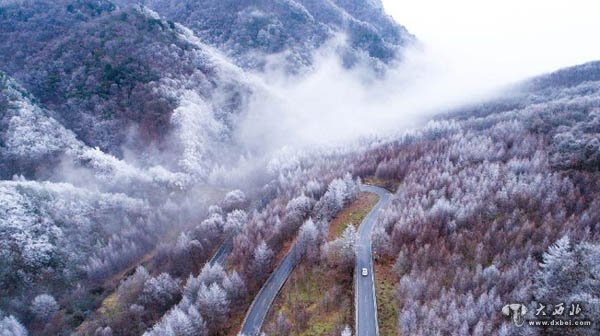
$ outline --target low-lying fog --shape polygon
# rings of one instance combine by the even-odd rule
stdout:
[[[498,92],[506,82],[497,83],[473,74],[467,63],[461,68],[449,67],[442,55],[436,54],[425,45],[417,44],[404,50],[402,60],[388,69],[382,74],[377,74],[367,65],[360,65],[350,69],[344,68],[335,53],[335,46],[330,45],[317,51],[314,70],[299,76],[289,76],[280,71],[271,71],[258,76],[264,89],[252,97],[249,109],[239,131],[239,141],[253,149],[268,152],[286,146],[295,148],[316,145],[335,146],[368,136],[383,136],[404,131],[417,126],[436,113],[446,111],[457,106],[486,98]]]

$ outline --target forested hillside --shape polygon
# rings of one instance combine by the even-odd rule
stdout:
[[[371,203],[361,204],[360,183],[383,184],[393,193],[391,205],[381,214],[374,231],[375,280],[388,285],[385,298],[378,298],[387,319],[378,321],[382,334],[419,335],[598,335],[600,326],[558,329],[517,327],[499,312],[506,303],[527,303],[529,319],[539,304],[583,303],[582,320],[600,316],[600,62],[565,69],[515,84],[509,90],[483,102],[442,111],[411,131],[398,127],[397,132],[324,146],[279,146],[274,134],[287,132],[259,117],[273,115],[269,103],[290,104],[274,87],[272,71],[292,82],[309,78],[323,49],[334,50],[332,63],[353,76],[366,72],[364,87],[374,84],[402,62],[405,50],[417,40],[385,13],[379,0],[123,1],[93,0],[0,0],[0,173],[0,335],[149,335],[236,335],[255,296],[288,251],[295,251],[298,264],[277,312],[273,312],[262,330],[273,336],[320,332],[326,335],[348,335],[353,329],[351,298],[358,224],[347,222],[358,203],[363,216]],[[244,123],[247,117],[259,125],[265,146],[244,143]],[[318,297],[306,287],[298,301],[302,277],[320,285]],[[322,329],[311,329],[308,321],[322,321],[329,317]],[[291,126],[303,127],[300,115]],[[325,87],[314,100],[328,94]],[[292,306],[292,284],[297,296]]]
[[[519,91],[497,101],[463,111],[456,117],[450,115],[432,123],[423,130],[405,136],[361,157],[361,162],[372,162],[366,173],[400,182],[392,207],[387,210],[376,231],[374,243],[381,258],[394,258],[393,268],[398,280],[395,290],[398,310],[397,329],[402,334],[428,335],[433,334],[513,335],[522,333],[596,335],[599,329],[522,330],[504,321],[497,309],[507,302],[529,303],[529,317],[533,317],[537,303],[549,304],[585,302],[586,318],[597,316],[600,309],[600,283],[598,279],[600,203],[600,83],[597,76],[594,62],[533,80],[526,91]]]
[[[320,165],[305,157],[307,166],[295,172],[299,166],[284,153],[280,159],[250,162],[236,134],[239,120],[244,117],[249,99],[264,90],[264,79],[245,70],[260,70],[270,57],[289,59],[289,65],[310,68],[312,53],[340,34],[351,34],[349,43],[336,42],[347,65],[371,61],[379,70],[400,56],[401,47],[413,38],[384,14],[380,5],[351,3],[254,1],[243,4],[215,1],[184,4],[165,2],[146,3],[75,0],[0,1],[0,80],[0,244],[2,248],[0,318],[0,330],[19,336],[28,332],[35,335],[108,332],[138,334],[152,329],[161,330],[161,316],[176,304],[183,309],[191,308],[179,300],[188,276],[198,277],[202,267],[222,243],[231,240],[236,271],[220,284],[230,292],[232,287],[254,293],[264,279],[244,266],[244,258],[254,259],[266,277],[272,265],[267,257],[281,250],[281,244],[290,240],[315,203],[323,204],[318,212],[323,220],[339,209],[348,195],[328,206],[323,194],[330,181],[346,172],[312,173],[307,170]],[[198,305],[209,330],[215,330],[224,316],[211,317]],[[102,312],[116,298],[119,304],[109,321]],[[251,222],[262,222],[265,215],[270,219],[259,235]],[[239,190],[228,193],[234,181],[244,181]],[[230,165],[241,165],[240,171],[229,172]],[[140,318],[136,327],[129,325],[132,317]],[[255,168],[249,173],[243,162]]]
[[[269,60],[268,56],[276,56],[284,59],[284,64],[287,70],[295,72],[312,64],[314,50],[327,43],[337,34],[345,33],[347,41],[339,46],[339,55],[345,65],[351,66],[365,58],[377,66],[396,61],[406,45],[415,41],[405,28],[396,23],[384,12],[382,4],[378,1],[345,0],[325,1],[303,0],[279,1],[215,1],[209,0],[198,1],[146,0],[146,5],[168,18],[182,23],[189,27],[202,39],[226,51],[242,68],[263,69]]]
[[[122,157],[126,147],[136,154],[151,147],[157,149],[189,146],[180,134],[169,136],[192,122],[199,127],[214,129],[205,135],[202,146],[182,149],[210,161],[209,142],[214,140],[222,142],[232,128],[235,115],[240,113],[244,95],[249,89],[234,66],[230,66],[210,47],[202,43],[188,30],[162,18],[147,9],[138,6],[119,9],[109,1],[34,1],[3,6],[0,15],[2,27],[11,27],[0,32],[4,42],[0,51],[1,69],[27,89],[43,107],[53,112],[53,116],[88,146],[97,147],[111,154]],[[206,110],[205,115],[189,121],[185,109],[191,105]]]

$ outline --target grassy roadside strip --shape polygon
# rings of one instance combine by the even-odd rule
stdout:
[[[393,271],[393,259],[379,259],[374,261],[374,268],[375,286],[377,301],[377,313],[380,336],[393,336],[397,335],[396,321],[397,319],[397,306],[395,298],[395,284],[399,281]]]
[[[351,279],[347,284],[347,279],[339,279],[328,270],[319,264],[311,265],[302,262],[292,273],[282,288],[268,314],[264,324],[264,331],[271,335],[287,334],[282,330],[286,330],[288,335],[312,336],[317,335],[339,335],[341,331],[339,328],[345,325],[354,326],[354,303]],[[336,239],[348,225],[359,225],[378,200],[378,196],[370,193],[360,193],[356,200],[337,214],[329,225],[328,241]],[[281,315],[285,320],[283,324],[277,322]]]
[[[341,210],[331,222],[329,228],[328,241],[334,240],[342,234],[347,225],[352,224],[358,229],[359,225],[369,212],[375,205],[379,199],[377,195],[372,193],[363,192],[359,194],[356,200],[347,207]]]

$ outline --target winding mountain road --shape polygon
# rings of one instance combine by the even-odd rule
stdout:
[[[355,274],[356,336],[378,336],[377,313],[374,287],[373,266],[371,256],[371,233],[377,218],[383,209],[389,204],[391,194],[385,189],[373,186],[361,185],[361,191],[377,194],[380,198],[378,202],[363,220],[358,230],[357,254]],[[287,254],[270,276],[254,299],[243,322],[240,334],[247,336],[258,336],[270,307],[290,274],[300,259],[295,243]],[[369,275],[365,277],[360,274],[363,267],[368,269]]]
[[[355,331],[357,336],[375,336],[379,334],[377,318],[377,312],[372,255],[371,238],[373,228],[377,219],[380,214],[390,203],[391,195],[387,190],[379,187],[365,185],[361,185],[361,191],[374,193],[378,195],[380,199],[362,222],[358,230],[355,273]],[[365,267],[368,271],[368,276],[363,276],[361,270]]]
[[[259,335],[262,326],[270,307],[290,274],[300,259],[296,243],[293,246],[262,287],[252,303],[243,323],[240,334],[247,336],[255,336]]]

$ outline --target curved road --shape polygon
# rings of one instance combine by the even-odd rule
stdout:
[[[296,265],[299,259],[296,244],[294,244],[288,253],[276,268],[255,297],[245,318],[240,333],[246,336],[258,336],[263,323],[271,305],[290,274]]]
[[[213,266],[216,264],[223,264],[223,262],[232,250],[233,246],[233,236],[228,236],[225,240],[219,247],[209,261],[209,265]]]
[[[390,203],[391,195],[387,190],[379,187],[365,185],[361,185],[361,191],[369,192],[377,194],[380,198],[378,202],[368,214],[362,222],[358,230],[355,272],[355,326],[356,336],[375,336],[379,334],[377,319],[377,312],[374,285],[374,279],[371,244],[371,234],[377,218],[379,215]],[[362,276],[361,272],[362,268],[367,268],[368,272],[368,276]]]
[[[385,189],[373,186],[361,185],[361,191],[376,193],[380,198],[378,202],[365,218],[358,229],[357,254],[355,274],[355,303],[357,336],[373,336],[378,334],[376,303],[375,298],[372,261],[371,256],[371,235],[372,229],[379,214],[390,202],[390,193]],[[267,280],[254,299],[244,320],[240,334],[247,336],[258,336],[262,326],[271,305],[299,260],[295,243],[288,253]],[[359,274],[364,266],[369,270],[369,276],[364,277]]]

